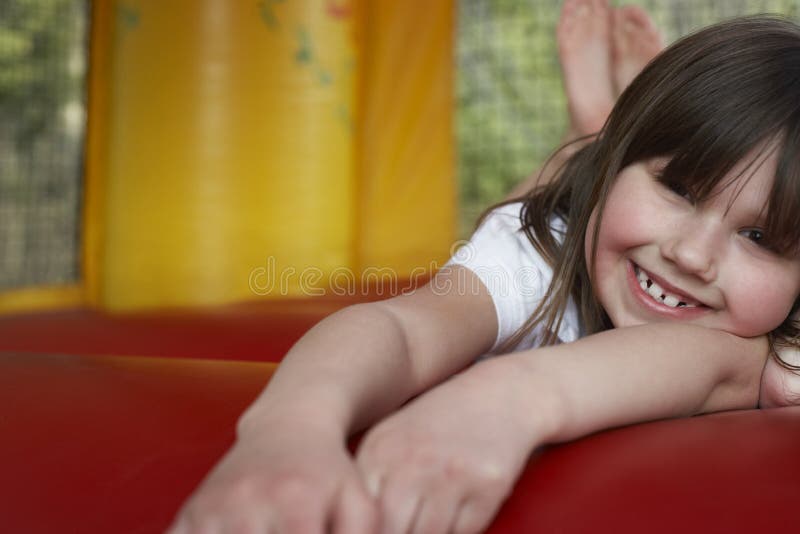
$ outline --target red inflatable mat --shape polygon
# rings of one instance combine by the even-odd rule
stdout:
[[[0,350],[28,352],[53,352],[72,354],[158,356],[279,362],[295,342],[310,328],[326,316],[357,300],[325,298],[252,303],[186,310],[163,310],[133,313],[115,314],[86,309],[80,309],[0,316]]]
[[[350,294],[271,300],[266,299],[222,306],[154,310],[122,313],[110,313],[86,308],[7,315],[0,315],[0,351],[35,352],[48,352],[65,354],[155,356],[278,362],[298,339],[315,324],[328,315],[348,305],[384,299],[426,282],[425,276],[412,280],[396,280],[392,282],[367,284]]]
[[[161,358],[76,356],[0,353],[0,532],[146,533],[163,531],[179,505],[232,442],[236,417],[257,396],[274,368],[273,364]],[[797,532],[796,504],[800,498],[800,408],[765,411],[746,411],[640,425],[606,432],[537,453],[491,528],[490,533],[666,532]]]

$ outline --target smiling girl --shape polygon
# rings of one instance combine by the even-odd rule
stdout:
[[[522,201],[508,203],[490,211],[470,241],[429,284],[411,295],[345,309],[318,324],[294,346],[261,396],[240,420],[237,442],[179,514],[172,532],[396,532],[478,532],[488,525],[536,446],[573,439],[597,430],[639,421],[758,406],[762,371],[771,351],[769,376],[784,376],[772,349],[792,342],[799,333],[790,317],[797,307],[800,290],[800,28],[776,17],[750,17],[722,23],[685,38],[663,52],[623,92],[598,138],[571,156],[554,181],[536,188]],[[366,435],[354,460],[346,449],[347,436],[380,420]],[[783,390],[766,387],[780,404]],[[473,362],[488,353],[505,355]]]

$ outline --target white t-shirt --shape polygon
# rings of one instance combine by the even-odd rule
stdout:
[[[553,276],[551,268],[530,242],[521,227],[520,218],[521,203],[513,203],[501,207],[491,212],[465,245],[461,247],[445,265],[460,265],[474,272],[491,295],[497,315],[498,333],[490,352],[494,351],[511,337],[529,318],[542,300]],[[584,335],[575,300],[570,296],[558,333],[559,340],[564,343],[573,341]],[[539,346],[542,338],[542,326],[538,325],[512,350],[517,351]],[[551,230],[558,241],[562,241],[566,227],[564,220],[555,216],[551,221]]]

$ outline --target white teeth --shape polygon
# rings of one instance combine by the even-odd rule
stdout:
[[[698,304],[689,304],[683,301],[678,297],[664,292],[663,288],[649,278],[645,272],[637,266],[635,272],[637,279],[642,290],[658,302],[670,307],[696,307]]]
[[[663,300],[664,304],[670,307],[676,307],[680,301],[675,297],[671,295],[667,295]]]
[[[663,294],[662,288],[656,283],[652,282],[650,286],[647,290],[647,293],[651,296],[656,299],[660,299]]]

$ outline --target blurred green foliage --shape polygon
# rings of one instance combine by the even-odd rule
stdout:
[[[0,289],[35,285],[68,283],[78,278],[80,202],[85,124],[85,87],[87,58],[88,0],[0,0]]]
[[[69,55],[76,37],[65,22],[74,16],[75,0],[3,0],[0,9],[0,119],[6,129],[14,127],[13,135],[22,150],[31,144],[36,137],[46,129],[66,101],[76,98],[83,89],[83,73],[70,72],[71,61]]]
[[[500,200],[519,182],[538,168],[561,141],[567,124],[566,105],[561,82],[555,37],[555,28],[561,8],[561,0],[459,0],[456,51],[458,76],[456,126],[460,196],[459,234],[463,237],[470,235],[479,214],[488,206]],[[646,8],[664,35],[667,44],[697,28],[734,16],[757,13],[778,13],[797,18],[800,0],[641,0],[628,2],[611,2],[617,5],[636,4]]]

